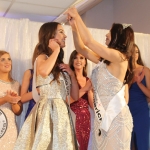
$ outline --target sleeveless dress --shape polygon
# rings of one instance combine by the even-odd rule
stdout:
[[[42,76],[37,76],[37,80],[36,84],[39,89],[40,93],[40,99],[36,104],[31,111],[24,124],[19,134],[14,150],[75,150],[75,140],[73,136],[74,136],[72,128],[73,126],[71,123],[66,103],[65,102],[67,94],[66,89],[68,87],[66,87],[63,75],[60,72],[59,78],[60,84],[56,81],[52,81],[53,79],[53,75],[51,74],[45,78],[41,77]],[[69,76],[66,74],[67,79],[68,83],[70,83]]]
[[[76,137],[79,144],[79,150],[87,150],[88,146],[89,139],[90,133],[90,128],[91,128],[89,107],[88,99],[88,95],[86,92],[79,100],[71,104],[71,106],[70,106],[73,112],[75,113],[76,117],[75,123]],[[81,89],[81,87],[79,84],[79,89]],[[86,78],[86,82],[88,79],[89,78]]]
[[[0,149],[3,150],[13,150],[14,145],[16,141],[18,133],[17,128],[16,122],[15,115],[12,110],[11,108],[11,104],[10,103],[6,103],[2,105],[0,105],[0,110],[2,110],[6,116],[8,124],[7,129],[5,133],[0,139]],[[18,93],[19,95],[19,89],[20,85],[19,82],[15,81],[9,82],[7,82],[0,80],[0,97],[4,97],[6,94],[7,90],[12,90]]]
[[[148,105],[145,94],[144,94],[138,86],[136,82],[132,84],[129,90],[129,104],[128,104],[133,118],[133,122],[134,126],[132,134],[132,140],[133,140],[135,144],[137,149],[140,150],[148,150],[149,136],[149,112]],[[142,81],[142,84],[146,86],[145,77],[144,77]]]
[[[25,116],[25,120],[27,118],[30,112],[36,103],[34,100],[35,99],[31,99],[29,102],[27,112]],[[28,91],[28,92],[32,92],[32,86],[33,76],[30,80]],[[33,75],[33,69],[30,69],[31,73],[32,77]]]
[[[95,112],[94,127],[93,137],[92,150],[130,150],[131,134],[133,126],[131,114],[128,107],[126,103],[124,101],[124,106],[116,117],[113,119],[107,132],[105,130],[101,129],[101,126],[102,122],[100,122],[98,117],[97,114],[101,116],[99,112],[95,109],[97,104],[95,102],[98,101],[98,97],[99,98],[104,109],[106,111],[109,104],[112,100],[112,99],[121,89],[123,85],[123,83],[115,77],[107,70],[106,65],[103,61],[99,62],[93,70],[92,73],[91,78],[94,90],[94,107]],[[112,108],[117,108],[118,103],[116,102]],[[117,110],[113,109],[110,113],[116,112],[115,111]],[[102,120],[107,118],[101,118]],[[122,96],[124,97],[124,93]],[[98,111],[101,112],[101,110]]]

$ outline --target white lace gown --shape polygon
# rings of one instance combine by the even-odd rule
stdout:
[[[18,131],[17,132],[17,127],[16,123],[15,114],[12,112],[11,105],[10,103],[6,103],[2,105],[1,104],[0,108],[4,113],[6,116],[8,122],[8,126],[6,131],[4,135],[0,138],[0,150],[13,150],[15,142],[16,142]],[[17,92],[18,94],[19,90],[19,82],[15,81],[11,82],[5,82],[1,80],[0,81],[0,97],[2,97],[6,95],[7,90],[12,90]]]
[[[92,150],[130,150],[131,134],[133,126],[133,122],[132,119],[131,114],[127,105],[125,105],[121,111],[114,119],[111,124],[109,129],[107,132],[100,128],[100,123],[98,120],[97,116],[95,116],[94,123],[94,131],[92,137],[92,142],[93,140],[92,146]],[[121,89],[123,85],[124,84],[115,77],[107,70],[106,66],[103,62],[99,62],[93,71],[92,74],[91,78],[94,89],[97,92],[100,99],[105,110],[106,110],[108,105],[111,100]],[[99,134],[101,130],[101,135]]]

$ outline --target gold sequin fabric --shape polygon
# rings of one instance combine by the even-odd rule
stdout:
[[[101,131],[101,136],[99,133],[100,126],[100,122],[98,121],[97,117],[95,117],[94,122],[94,131],[92,137],[93,141],[92,146],[92,150],[130,150],[131,134],[133,126],[133,122],[132,119],[131,114],[127,105],[122,109],[122,110],[116,117],[112,122],[108,132],[105,132],[102,128]],[[122,87],[123,85],[124,84],[115,77],[108,71],[106,66],[103,62],[99,62],[93,71],[92,74],[91,78],[94,89],[98,94],[104,108],[106,110],[108,105],[111,100]]]
[[[18,133],[17,128],[16,122],[15,115],[12,110],[11,108],[11,104],[10,103],[6,103],[2,105],[0,105],[0,109],[3,111],[6,116],[8,122],[7,126],[8,125],[7,129],[5,133],[0,139],[0,150],[13,150],[14,145],[16,141]],[[7,90],[12,90],[18,93],[19,91],[19,82],[15,81],[11,82],[7,82],[0,80],[0,97],[2,97],[6,95]]]
[[[66,91],[64,83],[64,80],[62,75],[61,74],[59,78],[60,84],[56,81],[51,81],[53,80],[53,76],[51,75],[46,78],[42,78],[41,76],[37,76],[37,86],[39,87],[41,100],[35,105],[25,122],[19,134],[14,150],[75,150],[72,127],[71,126],[70,120],[67,107],[65,102],[66,98]]]

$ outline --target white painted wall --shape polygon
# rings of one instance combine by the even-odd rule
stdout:
[[[150,0],[101,0],[103,1],[84,14],[83,13],[82,17],[87,26],[91,28],[107,29],[111,29],[110,28],[113,22],[120,23],[128,23],[132,24],[133,28],[135,32],[147,33],[150,34]]]

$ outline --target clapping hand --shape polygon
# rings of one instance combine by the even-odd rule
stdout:
[[[144,71],[143,70],[140,74],[136,75],[135,74],[134,81],[138,83],[139,83],[143,80],[145,73],[144,75]]]
[[[19,100],[20,102],[21,97],[19,96],[18,95],[15,91],[8,90],[5,97],[6,101],[12,104],[14,104],[18,103]]]

